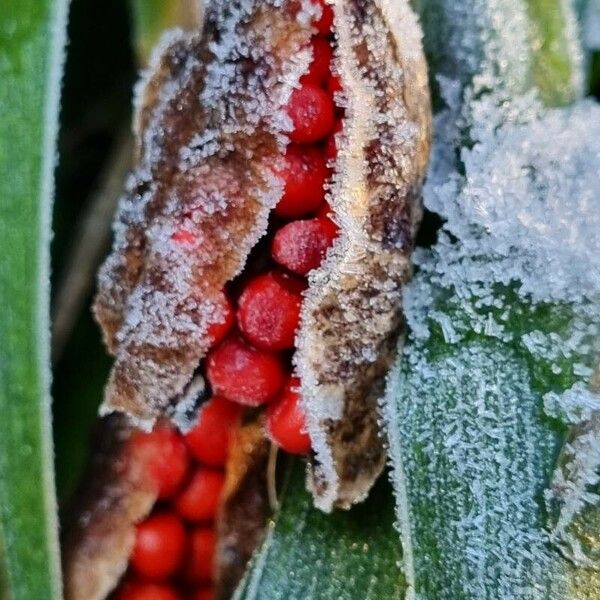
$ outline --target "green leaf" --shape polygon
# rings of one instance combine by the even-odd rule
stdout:
[[[67,2],[63,0],[7,0],[0,11],[0,152],[0,243],[2,247],[0,266],[0,340],[0,506],[0,547],[3,551],[0,573],[4,572],[1,595],[18,600],[60,598],[60,572],[53,474],[49,382],[49,260],[50,222],[60,86],[67,15]]]
[[[189,28],[198,27],[201,22],[201,16],[202,0],[131,0],[135,38],[135,42],[140,64],[146,64],[152,50],[165,30],[177,26]]]
[[[394,525],[394,507],[393,498],[387,482],[381,480],[373,490],[368,501],[348,511],[336,511],[328,515],[312,508],[312,499],[305,489],[305,473],[303,464],[296,460],[282,494],[282,506],[270,524],[264,545],[254,558],[252,567],[235,595],[236,600],[258,600],[264,598],[271,600],[296,599],[382,600],[402,598],[406,589],[403,575],[399,567],[402,559],[398,535]]]
[[[485,239],[497,240],[493,221],[484,229],[463,204],[475,198],[478,211],[487,212],[482,198],[517,185],[516,166],[507,179],[495,170],[484,182],[477,174],[485,172],[495,149],[499,161],[516,164],[524,147],[535,146],[540,157],[545,155],[526,125],[548,116],[568,118],[569,111],[544,112],[544,106],[561,106],[581,96],[582,73],[574,30],[575,20],[568,3],[542,0],[433,0],[422,4],[426,46],[439,73],[460,84],[458,91],[444,82],[452,118],[440,121],[433,156],[456,156],[456,172],[431,177],[427,199],[448,223],[446,232],[422,259],[409,296],[409,324],[413,324],[387,413],[390,448],[407,579],[417,597],[459,600],[547,598],[551,600],[600,598],[600,571],[569,557],[554,538],[556,529],[548,513],[553,504],[549,491],[569,423],[547,408],[548,393],[559,395],[577,385],[583,385],[599,340],[580,339],[579,346],[566,344],[574,331],[592,331],[584,317],[598,314],[598,307],[554,302],[539,303],[520,295],[518,282],[510,287],[503,282],[502,250]],[[585,539],[587,554],[597,553],[600,532],[594,507],[583,504],[582,518],[561,529],[570,536],[569,543]],[[534,198],[555,193],[545,172],[534,162],[525,164],[537,186]],[[537,239],[507,239],[514,263],[533,247]],[[566,486],[573,497],[594,501],[584,486]],[[532,339],[551,339],[556,355],[531,345]],[[521,275],[541,283],[547,281],[546,273],[522,270]],[[530,224],[533,218],[522,201],[518,215]],[[592,454],[582,462],[593,470],[598,457]],[[592,161],[578,161],[580,170],[594,168]],[[499,229],[509,221],[507,207]],[[507,135],[514,145],[500,145]],[[523,146],[517,136],[529,133]],[[565,165],[553,165],[552,176]],[[523,200],[517,191],[511,202]],[[551,220],[545,235],[552,237]]]

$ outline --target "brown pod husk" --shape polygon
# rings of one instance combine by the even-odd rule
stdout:
[[[431,117],[426,65],[421,45],[421,29],[407,2],[399,0],[339,0],[335,1],[336,63],[346,101],[346,116],[339,148],[330,202],[341,232],[325,263],[309,276],[309,289],[303,304],[302,321],[294,360],[300,379],[315,457],[310,483],[318,507],[328,512],[335,506],[346,508],[364,498],[385,464],[385,453],[379,431],[378,404],[384,395],[385,377],[395,357],[402,328],[401,301],[403,285],[411,275],[410,257],[421,214],[421,189],[429,154]]]
[[[250,558],[264,538],[266,521],[271,510],[269,502],[267,478],[270,444],[266,439],[262,425],[255,421],[244,425],[239,428],[230,448],[221,508],[217,522],[216,571],[215,597],[219,600],[230,598],[243,575]]]
[[[135,539],[135,524],[148,515],[157,499],[157,494],[141,465],[132,459],[129,442],[133,431],[124,415],[111,415],[99,421],[95,434],[94,446],[89,465],[74,502],[64,511],[62,544],[63,554],[64,600],[102,600],[106,598],[126,571]]]
[[[218,302],[222,287],[242,270],[249,252],[267,229],[268,214],[282,195],[282,182],[273,174],[282,160],[286,142],[283,132],[290,123],[282,109],[310,60],[309,42],[311,13],[309,1],[248,0],[208,5],[204,32],[195,34],[176,33],[169,35],[154,59],[138,96],[138,165],[131,176],[116,219],[114,248],[101,270],[94,312],[104,332],[105,341],[115,359],[101,412],[126,411],[139,426],[149,429],[156,419],[174,406],[176,414],[186,414],[188,408],[176,406],[210,344],[206,334],[208,326],[223,319]],[[172,239],[182,229],[193,232],[194,241],[181,243]]]

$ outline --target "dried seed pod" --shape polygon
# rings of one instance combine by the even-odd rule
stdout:
[[[299,3],[290,1],[280,4],[276,2],[231,2],[226,8],[217,4],[208,8],[204,35],[174,33],[154,60],[145,84],[139,94],[138,129],[138,166],[131,176],[116,219],[114,249],[101,270],[94,312],[103,329],[105,340],[115,359],[102,412],[123,411],[134,417],[137,423],[147,428],[168,408],[177,404],[209,346],[206,330],[221,319],[217,301],[224,284],[240,272],[250,251],[267,228],[267,216],[281,195],[281,182],[273,173],[282,158],[289,121],[282,108],[309,62],[310,11],[303,12]],[[181,240],[180,231],[188,234]]]
[[[267,227],[267,215],[282,195],[281,182],[275,174],[284,155],[289,122],[283,109],[293,87],[308,68],[313,2],[287,2],[271,6],[271,2],[233,2],[226,11],[216,5],[208,8],[205,35],[176,35],[156,59],[141,93],[138,115],[139,163],[120,207],[113,251],[102,270],[95,311],[115,360],[102,412],[125,411],[146,427],[167,410],[183,413],[186,386],[209,347],[206,330],[221,318],[216,299],[225,283],[241,272],[249,253]],[[410,275],[410,255],[420,214],[420,190],[428,155],[430,128],[430,111],[425,62],[421,51],[419,26],[406,2],[346,0],[335,3],[334,31],[336,42],[334,67],[343,90],[345,113],[329,200],[340,235],[324,264],[310,274],[293,361],[302,381],[302,392],[315,454],[313,491],[319,507],[348,506],[364,497],[385,462],[378,430],[377,402],[382,396],[385,375],[396,350],[402,321],[400,309],[402,285]]]
[[[106,597],[126,571],[135,538],[135,525],[149,514],[160,493],[129,451],[133,425],[150,429],[158,419],[169,415],[183,431],[192,427],[198,406],[210,391],[199,372],[227,374],[231,365],[202,360],[215,344],[215,326],[223,337],[233,325],[229,300],[224,302],[223,289],[237,277],[233,290],[251,284],[256,266],[268,264],[268,242],[252,254],[250,267],[243,269],[260,237],[274,234],[268,215],[286,193],[294,217],[310,214],[331,217],[331,235],[338,234],[320,266],[311,269],[306,282],[281,272],[273,276],[278,285],[261,287],[260,301],[249,304],[239,332],[231,334],[240,355],[266,366],[249,402],[247,381],[241,379],[216,391],[246,406],[282,400],[274,393],[283,386],[291,328],[298,311],[270,296],[271,287],[298,299],[304,288],[292,362],[300,381],[300,401],[291,434],[305,435],[302,423],[303,409],[313,450],[309,483],[317,506],[326,511],[335,506],[347,507],[365,497],[385,462],[378,424],[378,404],[401,334],[401,292],[410,274],[410,256],[421,211],[420,192],[428,155],[430,128],[430,107],[419,25],[406,3],[381,0],[336,0],[332,35],[319,38],[331,44],[333,88],[321,72],[321,88],[301,96],[322,103],[324,120],[306,127],[305,137],[331,136],[293,149],[301,177],[291,200],[285,174],[290,129],[305,107],[289,115],[286,106],[295,87],[314,85],[300,80],[308,72],[322,3],[311,0],[236,0],[208,5],[203,34],[172,33],[156,55],[140,89],[136,120],[137,164],[118,212],[113,250],[102,269],[94,310],[115,360],[101,413],[126,412],[133,421],[113,416],[104,420],[105,445],[98,450],[83,499],[65,536],[66,595],[69,600]],[[230,447],[218,520],[213,580],[217,597],[228,598],[242,574],[248,558],[262,537],[268,506],[266,475],[268,445],[260,419],[252,412]],[[241,410],[222,398],[213,398],[211,412],[233,422]],[[327,188],[328,208],[314,184],[327,177],[325,151],[334,164]],[[285,318],[285,343],[275,339],[269,321]],[[309,209],[300,205],[303,181],[313,192]],[[256,306],[270,306],[257,322],[251,322]],[[280,209],[272,220],[278,226],[291,215]],[[206,462],[206,447],[195,447],[195,459]],[[331,88],[335,90],[337,123],[332,116]],[[247,345],[259,334],[262,350]],[[303,166],[305,154],[319,174]],[[83,583],[92,567],[98,574]]]
[[[385,464],[385,457],[379,432],[377,405],[383,395],[384,379],[396,353],[401,329],[401,288],[411,275],[410,257],[421,212],[420,194],[430,146],[430,110],[426,64],[422,53],[420,28],[407,2],[346,0],[335,3],[334,29],[337,37],[337,69],[346,100],[344,132],[340,139],[330,203],[341,233],[325,263],[309,277],[309,288],[303,307],[302,327],[298,336],[295,362],[302,384],[302,393],[309,418],[309,430],[316,456],[312,488],[317,506],[328,511],[335,505],[345,507],[363,499]]]
[[[70,506],[64,511],[62,544],[63,550],[64,596],[66,600],[103,600],[112,591],[127,568],[135,537],[135,524],[148,515],[158,496],[156,488],[148,478],[140,463],[132,459],[130,451],[132,429],[123,415],[112,415],[100,420],[95,435],[94,450],[74,506]]]
[[[129,424],[123,415],[111,415],[101,420],[97,429],[92,457],[75,504],[65,511],[63,544],[64,595],[66,600],[103,600],[113,591],[127,570],[135,540],[136,525],[149,515],[158,498],[156,483],[147,471],[148,464],[136,449],[135,437],[140,433]],[[226,479],[215,527],[218,539],[214,567],[214,585],[216,598],[228,598],[241,578],[248,560],[262,539],[268,514],[270,510],[266,477],[269,446],[259,422],[251,421],[238,426],[233,434],[226,466]]]
[[[262,424],[254,421],[240,427],[231,446],[219,517],[217,521],[217,555],[215,579],[216,598],[230,598],[244,573],[248,562],[264,536],[266,521],[271,510],[268,494],[267,469],[270,445],[264,435]]]

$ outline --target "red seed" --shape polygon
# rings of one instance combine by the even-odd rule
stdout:
[[[246,340],[260,349],[275,351],[293,348],[295,335],[299,320],[302,298],[301,293],[305,286],[304,282],[274,271],[259,276],[253,279],[247,284],[238,301],[238,321],[239,327]]]
[[[325,35],[329,34],[332,28],[334,15],[333,8],[324,0],[313,0],[313,3],[321,5],[322,9],[321,15],[319,19],[313,23],[317,29],[320,34]]]
[[[185,530],[179,518],[171,513],[156,513],[137,525],[135,542],[131,557],[131,565],[138,574],[149,579],[165,579],[172,575],[179,567],[184,553],[185,545]]]
[[[331,217],[334,213],[329,203],[325,202],[324,202],[317,213],[316,212],[316,217],[319,218],[325,218],[330,219]]]
[[[183,571],[183,575],[186,581],[190,583],[207,583],[211,581],[213,577],[213,569],[214,553],[216,538],[213,528],[203,527],[192,531],[190,535],[190,542]]]
[[[126,582],[116,594],[115,600],[182,600],[182,598],[173,588],[168,585],[132,580]]]
[[[213,588],[208,587],[204,587],[197,590],[193,593],[192,600],[214,600],[214,592]]]
[[[136,431],[132,438],[134,460],[139,462],[149,474],[153,482],[157,487],[158,497],[162,499],[170,497],[176,493],[186,474],[188,466],[188,457],[186,447],[181,436],[176,431],[165,426],[159,426],[149,433]]]
[[[283,196],[275,208],[275,213],[279,216],[285,218],[297,218],[314,212],[321,204],[325,197],[325,183],[329,175],[325,157],[322,150],[317,147],[305,147],[289,145],[286,154],[284,168],[277,174],[284,180],[284,191]]]
[[[221,313],[221,319],[217,322],[210,325],[207,331],[207,337],[211,339],[211,346],[214,347],[224,339],[235,323],[235,313],[230,301],[225,293],[223,291],[217,303],[219,312]]]
[[[337,92],[341,92],[342,90],[341,80],[339,76],[335,74],[331,74],[328,79],[327,84],[327,90],[334,100],[335,100],[334,94]]]
[[[176,231],[172,234],[171,239],[176,242],[183,245],[192,245],[196,242],[197,238],[196,234],[186,229],[181,228]]]
[[[310,271],[320,265],[327,251],[337,236],[337,226],[328,218],[316,218],[308,220],[293,221],[284,226],[275,233],[272,244],[272,255],[275,261],[291,271],[300,275],[305,275]]]
[[[327,161],[332,161],[336,159],[337,155],[337,151],[336,134],[340,132],[343,127],[343,123],[341,119],[337,119],[335,123],[333,132],[328,137],[325,143],[325,154]]]
[[[287,112],[293,122],[293,129],[288,135],[293,142],[305,144],[318,141],[326,137],[333,130],[335,115],[334,105],[330,96],[321,88],[311,84],[303,84],[300,88],[293,91],[287,107]]]
[[[224,475],[222,471],[200,467],[193,475],[188,484],[176,500],[175,506],[179,514],[186,520],[195,522],[202,521],[214,520],[219,504],[224,481]]]
[[[311,41],[313,59],[309,67],[309,72],[301,77],[300,82],[303,84],[312,84],[318,86],[322,86],[330,79],[330,67],[333,55],[332,49],[328,40],[321,37],[316,37]]]
[[[186,444],[193,457],[209,466],[223,466],[226,461],[230,442],[235,427],[241,415],[241,408],[236,404],[215,396],[202,406],[197,424],[184,438]]]
[[[274,398],[280,390],[283,384],[285,376],[284,366],[280,358],[274,354],[253,348],[237,337],[229,337],[222,344],[209,354],[207,362],[207,376],[214,393],[246,406],[258,406]]]
[[[266,428],[270,439],[285,451],[292,454],[306,454],[310,451],[311,445],[309,436],[306,432],[306,420],[304,412],[299,402],[300,398],[299,391],[300,382],[298,378],[291,378],[280,398],[267,407],[266,414]]]

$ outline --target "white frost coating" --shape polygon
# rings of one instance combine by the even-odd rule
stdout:
[[[446,549],[457,543],[464,565],[444,565],[442,572],[454,568],[470,598],[480,598],[499,585],[497,598],[535,598],[534,592],[512,587],[514,581],[533,582],[557,598],[563,598],[561,575],[546,544],[553,540],[576,564],[592,565],[579,538],[568,529],[585,508],[599,504],[600,497],[589,489],[599,482],[600,440],[597,427],[576,438],[564,451],[565,463],[556,473],[546,499],[559,514],[550,536],[545,534],[541,523],[531,525],[531,515],[538,514],[533,481],[543,486],[551,465],[534,464],[544,442],[518,425],[527,404],[533,412],[537,400],[528,381],[501,381],[507,370],[509,346],[489,357],[483,348],[463,358],[463,350],[453,350],[447,362],[430,361],[422,351],[431,333],[430,324],[436,321],[447,345],[465,342],[465,336],[477,332],[497,341],[520,345],[535,360],[548,361],[554,374],[577,373],[581,381],[562,394],[548,393],[545,397],[545,409],[568,424],[592,418],[600,407],[600,398],[588,391],[590,365],[600,352],[600,191],[600,105],[584,100],[569,109],[551,110],[526,122],[510,122],[480,130],[475,146],[462,152],[464,173],[430,181],[425,199],[446,221],[434,250],[415,255],[420,271],[406,294],[406,311],[414,344],[405,351],[410,374],[402,381],[397,418],[400,435],[410,439],[419,434],[422,450],[433,464],[444,457],[450,464],[430,466],[437,475],[448,469],[452,481],[470,482],[466,498],[455,496],[446,513],[459,521],[450,525],[440,522],[440,531],[450,532]],[[407,493],[412,505],[426,503],[437,494],[453,496],[439,480],[428,478],[421,487],[441,486],[425,492],[409,480]],[[568,317],[560,326],[548,321],[542,333],[532,311],[549,304]],[[413,448],[405,449],[400,437],[398,452],[413,477],[423,466]],[[426,587],[427,571],[433,566],[423,559],[415,567],[419,591]],[[505,455],[503,448],[511,434],[524,446]],[[521,302],[525,323],[517,324],[520,314],[512,309]],[[500,547],[509,557],[500,558],[497,536],[507,536]],[[514,364],[515,378],[527,371],[523,364]],[[408,485],[398,478],[402,465],[395,472],[397,490]],[[528,506],[516,506],[507,491],[521,503],[529,493]],[[487,407],[493,398],[507,406]],[[411,537],[417,540],[427,532],[412,531]],[[503,318],[504,302],[513,312]],[[424,417],[435,426],[413,421]],[[504,522],[496,521],[499,515],[510,515]],[[449,299],[441,300],[445,290],[450,293]],[[510,418],[516,418],[512,432]]]
[[[542,523],[531,518],[538,513],[538,491],[544,485],[549,466],[542,457],[549,453],[553,443],[537,426],[539,397],[531,390],[531,382],[520,360],[499,343],[488,346],[476,344],[454,349],[450,356],[435,361],[407,346],[409,360],[401,372],[398,384],[398,397],[393,424],[397,433],[390,441],[393,456],[401,456],[402,464],[393,463],[392,481],[407,506],[398,513],[403,545],[409,552],[414,571],[415,597],[420,600],[453,600],[457,598],[506,600],[542,598],[564,599],[565,582],[556,568],[556,556],[550,548]]]
[[[158,42],[153,48],[149,58],[147,67],[141,73],[139,80],[135,83],[133,91],[133,106],[134,116],[132,122],[132,126],[133,132],[136,136],[141,134],[141,126],[140,121],[141,111],[145,102],[145,96],[149,90],[148,86],[153,75],[157,70],[163,58],[172,46],[185,40],[190,34],[179,28],[174,28],[165,31],[161,36]]]
[[[388,440],[388,456],[394,458],[389,460],[390,472],[390,479],[394,482],[396,513],[397,521],[395,525],[401,537],[402,545],[402,569],[407,587],[404,600],[415,600],[415,588],[416,582],[413,545],[409,504],[406,500],[408,496],[408,490],[404,463],[402,446],[399,435],[389,435]],[[380,404],[381,413],[385,424],[389,431],[399,432],[401,428],[399,412],[395,408],[395,403],[401,395],[400,379],[397,375],[401,370],[402,347],[404,339],[398,348],[398,359],[391,369],[386,382],[386,393]]]
[[[588,427],[574,437],[563,449],[560,466],[555,471],[551,487],[545,493],[545,498],[550,510],[555,509],[558,514],[551,530],[551,538],[559,547],[565,556],[579,566],[598,569],[600,562],[600,556],[592,556],[584,546],[584,542],[581,538],[581,532],[572,531],[578,520],[585,517],[585,510],[600,510],[600,495],[594,491],[600,482],[600,412],[597,412]],[[579,529],[586,529],[585,525]]]
[[[562,421],[562,422],[574,425],[580,424],[591,419],[595,411],[600,411],[600,395],[591,391],[580,382],[579,382],[561,394],[550,392],[544,395],[544,409],[547,414]]]
[[[454,290],[455,300],[471,316],[467,323],[453,322],[454,330],[489,330],[490,310],[501,308],[493,289],[497,284],[512,285],[523,301],[564,303],[575,307],[578,318],[560,351],[580,350],[584,340],[596,337],[600,320],[600,216],[600,198],[597,179],[600,168],[600,106],[590,101],[583,101],[569,109],[552,110],[528,123],[506,123],[493,132],[481,132],[476,146],[461,153],[466,175],[451,174],[442,181],[432,177],[426,189],[426,205],[447,220],[433,253],[420,252],[415,255],[415,262],[427,276],[419,278],[408,290],[406,308],[413,336],[427,335],[426,319],[437,317],[424,309],[436,286]],[[540,352],[556,352],[561,336],[532,331],[524,334],[523,343],[532,351],[537,345]],[[493,331],[495,336],[504,339],[508,324],[496,321]]]
[[[382,407],[389,426],[392,478],[398,497],[398,522],[410,561],[405,566],[417,598],[522,599],[566,597],[565,564],[549,542],[560,542],[566,555],[582,558],[576,538],[563,535],[584,504],[599,501],[588,489],[598,481],[597,433],[577,437],[565,451],[567,466],[555,477],[562,495],[546,497],[560,517],[552,534],[543,527],[540,493],[551,477],[556,436],[539,424],[543,392],[533,387],[531,363],[549,376],[565,376],[576,382],[567,393],[547,393],[546,409],[567,422],[597,414],[598,398],[588,391],[591,365],[600,352],[600,106],[585,100],[566,110],[545,110],[532,81],[531,25],[525,3],[512,0],[431,0],[424,7],[430,50],[435,56],[438,84],[447,108],[436,116],[436,138],[425,191],[425,205],[445,220],[434,249],[416,251],[414,260],[419,270],[404,298],[410,333],[394,403]],[[575,96],[582,79],[571,5],[563,1],[565,36],[573,68],[571,84]]]
[[[563,449],[549,489],[545,493],[546,504],[551,518],[551,538],[565,556],[578,566],[600,570],[600,553],[593,534],[589,536],[582,535],[594,521],[594,513],[600,512],[600,496],[597,490],[600,483],[600,396],[592,383],[593,392],[579,383],[575,385],[561,394],[551,393],[546,394],[544,400],[545,411],[550,415],[574,426],[568,440]]]

